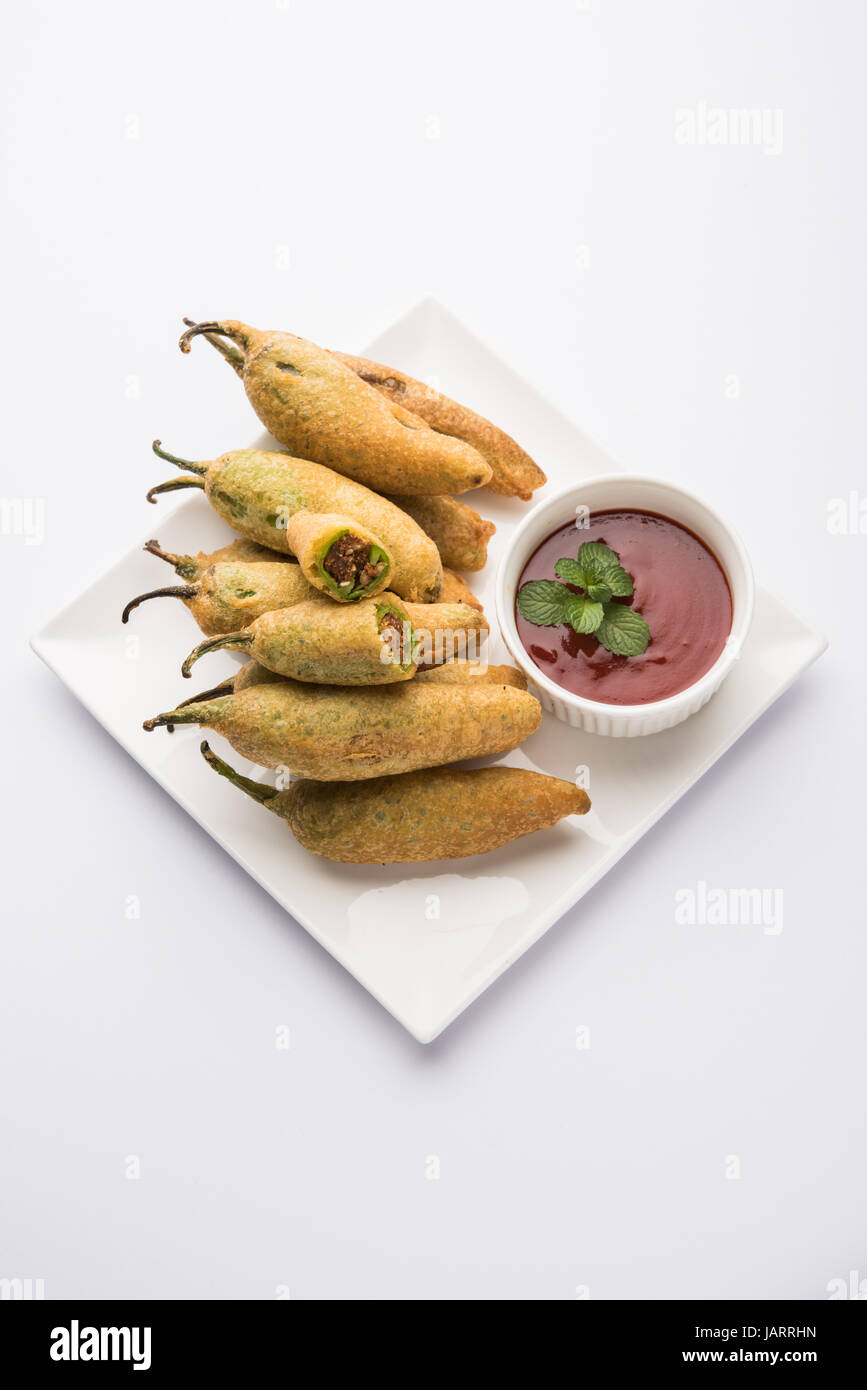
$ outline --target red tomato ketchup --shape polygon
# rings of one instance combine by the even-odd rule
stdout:
[[[516,610],[516,623],[521,642],[540,671],[563,689],[593,701],[615,705],[642,705],[670,697],[693,685],[709,670],[722,652],[732,626],[732,600],[727,578],[718,560],[705,543],[685,527],[661,515],[641,510],[611,509],[592,513],[586,526],[568,522],[542,542],[525,565],[518,587],[531,580],[556,579],[555,564],[562,557],[576,558],[579,546],[586,541],[602,542],[614,550],[634,583],[634,596],[617,600],[641,613],[650,627],[651,639],[645,653],[628,657],[611,654],[593,635],[578,635],[568,624],[546,627],[531,624]]]

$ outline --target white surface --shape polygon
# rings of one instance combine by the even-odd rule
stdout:
[[[2,1275],[45,1277],[48,1295],[270,1296],[283,1284],[297,1297],[572,1297],[580,1284],[594,1297],[824,1295],[828,1280],[866,1269],[862,845],[864,536],[828,533],[827,502],[864,485],[863,7],[853,3],[566,3],[411,6],[168,4],[133,11],[106,3],[19,5],[5,16],[7,167],[5,379],[16,381],[4,418],[3,494],[45,500],[45,544],[4,535],[4,965],[0,978]],[[140,771],[32,656],[25,639],[150,524],[151,437],[204,456],[250,437],[250,412],[230,375],[204,351],[184,361],[173,347],[181,314],[240,314],[352,350],[430,289],[627,466],[683,481],[737,520],[759,573],[832,639],[828,654],[572,914],[434,1045],[422,1050]],[[674,926],[674,892],[698,882],[784,888],[783,933]],[[701,102],[783,109],[783,150],[677,145],[673,113]],[[726,1155],[741,1155],[741,1180],[725,1180]],[[275,1050],[275,1027],[291,1027],[291,1050]],[[128,1154],[141,1157],[141,1180],[124,1178]],[[440,1180],[426,1181],[426,1156],[440,1156]],[[141,919],[124,918],[128,896],[140,897]],[[590,1050],[574,1046],[580,1025],[591,1028]]]
[[[120,605],[166,579],[139,543],[32,639],[35,650],[128,752],[422,1043],[430,1042],[573,906],[823,651],[827,643],[780,603],[760,590],[757,629],[732,663],[737,670],[712,708],[636,755],[549,718],[517,749],[496,761],[582,782],[592,792],[592,812],[473,860],[407,865],[338,865],[309,856],[274,818],[215,776],[198,755],[202,735],[197,728],[146,733],[141,719],[176,707],[178,663],[201,638],[183,605],[161,601],[137,614],[128,652],[118,651],[117,628]],[[736,572],[731,556],[710,529],[715,513],[684,511],[685,495],[657,488],[599,501],[600,469],[611,477],[612,460],[599,461],[599,450],[481,345],[435,301],[427,299],[363,351],[374,360],[396,362],[421,381],[448,375],[450,392],[488,414],[494,401],[507,395],[516,435],[549,440],[539,531],[522,553],[508,590],[511,605],[526,555],[575,511],[563,483],[587,475],[586,505],[646,505],[693,527],[709,539],[731,577],[735,614],[733,633],[739,646],[748,634],[754,601],[748,567]],[[475,592],[492,615],[487,660],[507,659],[493,616],[494,579],[511,560],[510,543],[519,511],[514,502],[480,496],[479,503],[498,524],[484,572],[471,576]],[[217,549],[233,536],[198,492],[159,527],[162,548],[175,554]],[[206,730],[206,735],[240,772],[262,779],[262,771]],[[224,653],[206,678],[211,686],[237,670],[238,657]],[[696,710],[711,694],[706,680],[695,686]],[[267,435],[251,442],[258,447],[277,447]]]

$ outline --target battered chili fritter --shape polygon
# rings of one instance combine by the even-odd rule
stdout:
[[[286,821],[299,843],[311,853],[345,863],[404,863],[454,859],[485,853],[536,831],[552,827],[564,817],[584,814],[591,808],[587,792],[564,780],[525,769],[503,767],[463,770],[446,767],[375,778],[365,782],[324,782],[301,780],[280,791],[243,776],[217,757],[204,742],[200,749],[209,766],[267,809]]]
[[[387,593],[353,604],[336,604],[321,595],[264,614],[243,629],[202,642],[184,661],[181,672],[189,677],[193,664],[203,655],[224,649],[245,651],[266,669],[297,681],[336,686],[374,686],[410,679],[415,673],[411,624],[402,603],[394,594]]]

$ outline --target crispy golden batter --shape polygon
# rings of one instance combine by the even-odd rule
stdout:
[[[526,676],[516,668],[506,665],[489,665],[460,659],[456,659],[443,665],[418,671],[415,677],[416,683],[453,684],[466,684],[472,681],[500,685],[508,685],[520,690],[527,690]],[[200,693],[182,702],[178,708],[246,689],[251,686],[282,682],[287,678],[268,669],[255,660],[250,660],[243,665],[234,677],[209,690]]]
[[[291,557],[277,552],[254,541],[242,537],[238,537],[212,552],[199,552],[194,558],[200,572],[219,562],[275,562],[284,563],[291,562]],[[149,548],[150,544],[144,548]]]
[[[257,663],[273,672],[299,681],[344,686],[372,686],[410,679],[416,672],[412,659],[412,631],[404,607],[395,595],[385,593],[352,605],[338,605],[319,595],[277,611],[267,612],[245,629],[201,643],[182,665],[183,674],[189,677],[192,665],[204,654],[225,649],[248,651]]]
[[[414,604],[409,602],[405,607],[413,628],[413,635],[418,666],[422,669],[463,657],[479,659],[490,626],[483,613],[477,608],[461,603]]]
[[[211,552],[199,552],[195,555],[169,553],[162,549],[158,540],[150,540],[144,545],[144,550],[171,564],[179,576],[193,582],[215,563],[224,562],[291,562],[291,557],[277,552],[246,538],[240,537]]]
[[[224,634],[246,626],[273,610],[287,608],[316,595],[298,565],[275,565],[269,561],[236,563],[223,562],[212,566],[199,581],[197,599],[187,603],[203,632],[209,635]]]
[[[351,517],[380,539],[393,561],[388,586],[402,597],[420,602],[435,602],[441,586],[442,568],[436,545],[407,514],[363,486],[316,463],[286,454],[253,450],[235,450],[209,462],[193,462],[168,454],[155,440],[154,449],[158,456],[197,476],[157,485],[147,495],[153,501],[157,494],[183,487],[200,487],[218,514],[248,539],[285,554],[290,551],[286,525],[297,512],[336,513]]]
[[[181,349],[188,352],[192,338],[203,333],[213,341],[218,336],[229,340],[243,357],[241,376],[248,398],[259,418],[275,438],[296,455],[320,463],[377,490],[416,493],[462,492],[482,485],[492,477],[491,467],[471,443],[432,427],[398,403],[391,402],[325,349],[294,335],[277,331],[260,331],[237,321],[226,320],[190,326],[180,340]]]
[[[454,571],[444,568],[439,601],[445,603],[462,603],[474,608],[483,613],[483,606],[479,599],[475,596],[462,576]]]
[[[423,383],[402,372],[356,356],[335,352],[334,356],[390,400],[419,416],[435,429],[467,441],[483,456],[493,471],[488,485],[495,493],[530,500],[533,490],[546,483],[545,474],[528,454],[508,435],[486,419]]]
[[[509,665],[492,665],[461,659],[456,659],[442,665],[418,671],[416,682],[441,684],[463,684],[479,681],[501,685],[508,685],[521,690],[527,690],[527,680],[521,671]]]
[[[231,687],[234,692],[240,692],[252,686],[275,683],[279,683],[285,678],[280,675],[266,668],[256,661],[251,659],[242,666],[232,680]]]
[[[295,774],[324,781],[357,780],[509,751],[535,731],[541,720],[540,703],[526,691],[487,683],[441,686],[410,681],[376,688],[311,685],[287,680],[282,683],[249,687],[242,692],[180,707],[145,722],[145,729],[193,722],[221,733],[242,756],[267,768],[290,768]]]
[[[213,769],[278,817],[285,819],[298,842],[311,853],[340,862],[385,864],[445,860],[483,854],[539,830],[549,828],[568,815],[585,814],[591,806],[586,792],[563,780],[524,769],[495,767],[473,770],[438,768],[357,782],[298,781],[281,792],[242,776],[220,759],[203,743],[200,750]]]
[[[131,611],[149,598],[169,596],[180,598],[193,616],[202,632],[209,636],[229,634],[247,626],[261,616],[273,610],[285,608],[307,598],[318,596],[318,591],[309,584],[297,564],[274,564],[270,561],[220,561],[205,569],[194,584],[160,588],[136,597],[124,608],[123,619],[125,623]]]
[[[266,668],[252,658],[241,666],[233,677],[228,678],[216,686],[207,690],[201,691],[178,704],[177,708],[181,709],[226,695],[243,691],[254,685],[264,685],[283,682],[285,677]],[[173,727],[170,723],[167,727],[171,733]]]
[[[462,858],[485,853],[541,829],[550,828],[565,816],[586,813],[590,804],[587,793],[568,782],[528,770],[502,767],[471,770],[439,768],[357,783],[325,784],[304,779],[278,794],[280,806],[268,805],[286,820],[297,840],[312,853],[337,861],[353,863],[403,863]]]
[[[389,500],[414,519],[422,529],[437,545],[443,565],[456,570],[480,571],[486,563],[488,542],[496,530],[494,523],[483,519],[479,513],[465,503],[451,496],[437,496],[415,497],[401,494],[389,496]]]

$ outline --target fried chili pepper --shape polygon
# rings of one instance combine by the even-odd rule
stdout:
[[[218,514],[248,539],[285,554],[290,552],[286,527],[293,514],[303,510],[318,513],[336,513],[352,517],[378,537],[393,561],[388,584],[401,598],[430,603],[438,598],[443,570],[435,544],[412,519],[388,501],[356,483],[315,462],[280,453],[238,449],[209,462],[192,462],[167,453],[156,440],[153,447],[158,456],[195,475],[156,485],[146,494],[151,502],[160,494],[187,487],[201,488]]]
[[[483,569],[487,559],[487,543],[496,530],[495,524],[482,518],[478,512],[457,498],[446,496],[413,497],[402,495],[390,495],[389,500],[414,519],[422,529],[437,545],[443,565],[456,570],[477,571]]]
[[[313,460],[379,491],[401,491],[407,493],[461,493],[490,481],[493,471],[481,454],[463,439],[431,427],[425,420],[386,398],[331,353],[300,337],[277,331],[260,331],[237,321],[225,320],[191,324],[179,340],[182,351],[189,352],[192,339],[204,333],[212,342],[228,339],[231,346],[230,360],[240,376],[253,409],[271,434],[294,454]]]
[[[180,598],[192,614],[201,630],[208,636],[217,636],[235,632],[273,610],[284,609],[305,599],[317,597],[317,591],[308,583],[298,564],[273,564],[269,561],[237,562],[221,561],[204,570],[194,583],[159,588],[142,594],[131,600],[123,610],[122,621],[126,623],[131,612],[142,603],[152,598],[168,596]]]
[[[202,642],[183,663],[182,674],[188,678],[194,663],[205,654],[224,649],[248,651],[259,664],[272,672],[301,681],[335,685],[357,686],[385,684],[408,679],[414,675],[412,629],[404,607],[396,596],[386,593],[353,605],[337,605],[319,595],[278,611],[267,612],[243,630]]]
[[[200,750],[211,767],[262,806],[286,821],[297,841],[311,853],[343,863],[408,863],[462,858],[485,853],[542,829],[549,828],[568,815],[583,815],[591,808],[588,794],[570,782],[525,769],[498,767],[469,770],[444,767],[345,783],[301,780],[280,791],[239,774],[211,751],[206,741]]]
[[[478,451],[491,467],[492,476],[487,485],[495,493],[529,500],[534,490],[546,482],[545,474],[534,461],[510,436],[486,419],[434,389],[402,372],[362,358],[335,352],[335,357],[388,399],[419,416],[435,429],[464,440]]]
[[[296,774],[326,781],[356,780],[504,752],[515,747],[536,730],[542,718],[539,702],[526,691],[487,683],[440,685],[410,681],[373,688],[316,685],[290,681],[258,686],[177,708],[144,722],[146,731],[164,725],[197,724],[222,734],[241,755],[267,768],[291,768]]]

